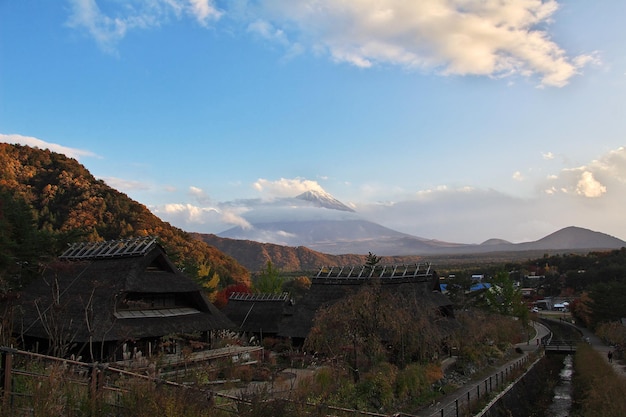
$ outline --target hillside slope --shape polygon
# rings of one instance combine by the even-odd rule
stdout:
[[[261,270],[270,260],[275,267],[285,272],[302,271],[313,271],[323,266],[338,265],[359,265],[364,263],[366,256],[360,255],[331,255],[318,252],[303,246],[293,247],[267,243],[261,243],[249,240],[239,240],[220,237],[213,234],[190,233],[196,238],[224,252],[236,259],[244,266],[253,272]]]
[[[250,273],[233,258],[161,220],[153,214],[143,205],[94,178],[87,169],[75,160],[54,152],[23,146],[0,143],[0,191],[4,197],[13,199],[31,210],[36,229],[57,236],[62,236],[66,242],[81,240],[109,240],[150,235],[159,237],[161,242],[174,262],[192,277],[197,277],[209,268],[211,274],[217,272],[222,280],[249,283]],[[7,243],[7,247],[20,243],[11,241]]]

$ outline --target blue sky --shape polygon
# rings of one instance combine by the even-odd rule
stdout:
[[[0,1],[0,141],[50,148],[75,157],[97,177],[148,207],[161,218],[185,230],[215,233],[244,223],[260,202],[296,195],[310,189],[324,190],[369,219],[408,234],[449,241],[477,244],[493,236],[516,242],[537,239],[571,224],[626,238],[623,210],[626,205],[626,43],[626,3],[621,0],[560,2],[533,0],[434,0],[421,2],[397,0],[149,0]]]

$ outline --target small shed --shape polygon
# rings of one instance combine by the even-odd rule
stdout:
[[[217,331],[234,328],[233,324],[211,303],[198,285],[176,268],[154,236],[104,242],[88,242],[71,245],[56,262],[47,267],[41,278],[32,283],[22,291],[20,307],[15,310],[14,330],[30,348],[59,356],[74,354],[97,361],[111,361],[128,359],[137,354],[147,356],[157,352],[176,353],[186,341],[197,347],[210,347]]]

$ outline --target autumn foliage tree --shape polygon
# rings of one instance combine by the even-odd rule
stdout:
[[[254,281],[254,288],[255,292],[269,294],[279,293],[282,291],[282,287],[284,280],[281,276],[280,270],[274,266],[272,262],[268,261],[265,268],[260,272]]]
[[[373,282],[362,287],[359,291],[319,311],[316,315],[313,327],[305,343],[306,348],[316,351],[330,357],[338,358],[352,370],[355,381],[359,380],[361,371],[368,369],[378,363],[387,361],[402,366],[411,361],[429,359],[439,353],[443,336],[440,327],[434,322],[441,317],[435,305],[431,304],[426,297],[421,297],[412,291],[391,291],[382,289],[380,283]]]
[[[9,214],[0,219],[0,226],[5,230],[20,232],[0,235],[0,246],[5,236],[9,239],[3,245],[18,250],[37,249],[38,254],[59,256],[59,248],[64,248],[66,244],[82,240],[93,241],[112,240],[145,236],[157,236],[176,266],[193,278],[203,277],[196,272],[207,266],[225,282],[240,282],[250,285],[250,273],[232,258],[181,230],[159,219],[148,208],[110,187],[104,181],[95,179],[86,168],[75,160],[54,152],[23,146],[0,143],[0,186],[2,204],[1,213]],[[49,237],[43,250],[39,250],[43,245],[32,245],[24,240],[34,242],[33,237]],[[30,220],[23,216],[13,216],[15,203],[23,207],[17,211],[30,215]],[[32,235],[26,226],[31,226],[37,233]]]
[[[243,283],[238,283],[236,284],[230,285],[223,289],[217,292],[214,302],[215,306],[219,308],[223,308],[227,304],[231,294],[236,293],[251,293],[251,289],[247,285]]]

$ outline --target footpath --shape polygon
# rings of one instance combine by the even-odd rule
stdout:
[[[586,328],[569,322],[565,320],[562,321],[551,318],[542,317],[549,322],[552,321],[556,323],[565,324],[576,328],[582,335],[583,339],[593,347],[593,349],[600,353],[605,360],[612,366],[616,374],[626,378],[626,366],[615,358],[611,361],[609,361],[608,354],[610,352],[615,352],[615,347],[606,345],[602,340],[589,330]]]

